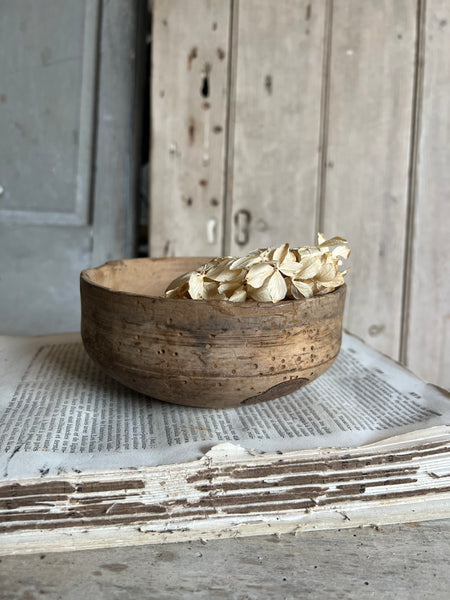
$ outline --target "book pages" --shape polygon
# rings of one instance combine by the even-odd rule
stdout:
[[[32,338],[0,337],[0,480],[38,477],[47,478],[64,473],[88,473],[192,461],[201,457],[215,445],[228,442],[258,453],[336,447],[357,447],[405,433],[450,423],[450,403],[445,393],[421,381],[402,367],[369,348],[352,336],[344,334],[341,352],[333,366],[318,379],[293,394],[265,403],[224,410],[192,408],[160,402],[128,389],[108,377],[85,353],[79,334],[62,334]],[[207,394],[208,390],[199,390],[199,394]]]

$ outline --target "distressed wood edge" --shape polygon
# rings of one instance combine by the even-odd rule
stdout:
[[[143,525],[123,525],[119,526],[67,529],[63,532],[57,531],[36,532],[36,535],[25,533],[4,535],[0,547],[0,556],[49,552],[59,552],[105,548],[162,544],[233,538],[273,535],[279,536],[288,534],[297,536],[307,532],[368,527],[376,529],[380,526],[430,521],[450,518],[450,493],[437,498],[414,501],[402,505],[384,503],[382,510],[382,516],[374,513],[374,507],[348,508],[344,511],[332,508],[325,514],[317,515],[293,511],[282,520],[276,514],[270,520],[264,521],[260,517],[243,519],[240,523],[227,524],[221,523],[212,523],[208,526],[200,522],[179,529],[163,528],[159,530],[147,528]]]
[[[308,531],[385,525],[450,518],[450,489],[433,476],[430,487],[425,486],[430,460],[447,452],[449,427],[442,426],[431,429],[419,439],[430,441],[420,447],[417,431],[352,449],[335,448],[292,451],[280,455],[272,453],[254,455],[249,451],[229,443],[216,445],[203,457],[192,462],[123,470],[119,480],[111,471],[97,474],[61,475],[48,482],[49,486],[67,485],[66,494],[74,493],[97,498],[99,502],[108,500],[108,486],[113,485],[112,490],[130,492],[131,502],[139,489],[146,496],[154,491],[153,505],[163,501],[165,486],[159,487],[158,482],[171,478],[173,488],[167,491],[169,504],[175,490],[186,497],[186,505],[180,512],[161,520],[138,514],[131,522],[102,523],[71,526],[54,529],[46,527],[43,542],[44,529],[14,531],[0,535],[2,543],[0,554],[26,553],[161,543],[273,534],[278,535],[289,533],[296,535]],[[403,493],[383,496],[363,497],[364,490],[349,500],[345,496],[315,507],[313,501],[300,508],[281,502],[281,513],[274,508],[269,512],[254,510],[238,514],[211,514],[207,511],[191,514],[190,506],[194,496],[208,495],[208,489],[194,493],[199,483],[207,487],[216,476],[221,480],[246,483],[249,491],[253,489],[252,481],[260,481],[259,470],[283,478],[287,470],[305,475],[303,467],[313,462],[317,468],[310,472],[322,476],[321,461],[350,460],[346,468],[329,471],[340,482],[343,473],[353,474],[353,460],[374,461],[366,468],[370,480],[383,478],[386,465],[392,468],[390,457],[397,457],[396,465],[401,468],[415,468],[421,482],[416,489],[414,482],[407,482],[407,489]],[[25,497],[29,497],[34,485],[38,487],[44,500],[44,483],[40,477],[19,482],[24,486]],[[12,480],[0,486],[8,497],[14,489],[13,498],[22,497],[16,483]],[[239,479],[239,471],[251,470],[250,479]],[[365,480],[356,471],[353,480],[360,483]],[[393,481],[385,483],[395,486],[397,474],[392,473]],[[300,499],[306,500],[309,492],[306,488]],[[410,451],[415,451],[418,456],[413,458]],[[68,499],[68,506],[77,507]],[[36,514],[36,526],[40,518]],[[236,478],[232,475],[237,468]],[[227,475],[230,468],[234,471]]]

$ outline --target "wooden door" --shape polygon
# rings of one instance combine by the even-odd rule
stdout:
[[[134,247],[136,133],[139,129],[139,113],[133,111],[136,92],[136,45],[139,39],[139,2],[87,0],[21,0],[17,2],[0,0],[0,52],[3,64],[0,82],[0,233],[0,333],[30,335],[79,329],[79,274],[82,269],[109,259],[132,255]]]

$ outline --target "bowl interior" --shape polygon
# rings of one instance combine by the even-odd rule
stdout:
[[[184,257],[182,258],[148,258],[114,261],[107,263],[100,267],[85,270],[82,275],[92,283],[114,291],[131,293],[156,297],[162,296],[168,284],[181,274],[195,269],[211,259],[207,257]]]

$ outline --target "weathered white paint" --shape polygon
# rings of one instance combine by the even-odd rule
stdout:
[[[154,68],[158,78],[164,75],[164,90],[154,82],[153,97],[156,147],[152,157],[152,251],[157,254],[242,254],[251,249],[287,241],[298,244],[312,242],[318,227],[328,235],[344,234],[352,246],[345,326],[371,345],[394,358],[403,360],[423,378],[448,387],[450,340],[446,270],[441,268],[446,236],[445,199],[448,195],[448,122],[446,104],[446,74],[448,70],[448,13],[445,2],[437,0],[360,2],[356,0],[305,2],[301,0],[285,0],[275,3],[265,0],[234,0],[221,3],[222,18],[229,21],[231,48],[227,55],[229,75],[223,98],[228,119],[225,170],[221,158],[214,169],[225,182],[226,205],[214,214],[204,201],[198,212],[180,204],[181,180],[193,189],[202,169],[200,148],[191,149],[187,156],[177,137],[180,129],[185,132],[189,106],[198,101],[198,88],[186,76],[186,53],[194,31],[202,32],[210,18],[207,8],[196,3],[197,11],[188,11],[188,2],[171,4],[177,39],[157,17],[160,7],[168,8],[167,0],[156,0]],[[215,44],[206,31],[204,53],[214,53]],[[211,235],[211,219],[217,219],[217,237]],[[427,34],[418,39],[425,25]],[[173,99],[159,98],[161,92]]]
[[[418,163],[416,173],[416,192],[411,244],[412,248],[410,278],[409,312],[407,316],[407,337],[406,360],[410,369],[426,380],[433,382],[450,389],[450,280],[448,262],[450,251],[449,231],[450,219],[450,119],[449,108],[450,86],[450,4],[444,0],[428,0],[426,4],[425,24],[424,75],[419,131]]]
[[[290,533],[295,535],[314,530],[350,528],[444,518],[450,515],[450,493],[444,477],[430,476],[431,467],[438,473],[448,470],[448,447],[450,427],[442,426],[381,441],[370,445],[347,449],[323,448],[277,453],[257,454],[229,443],[219,444],[197,461],[109,472],[65,473],[52,478],[20,479],[20,486],[28,491],[21,497],[21,488],[14,490],[14,497],[10,496],[10,481],[0,484],[4,520],[0,537],[0,554],[65,551],[70,537],[70,549],[91,549],[109,546],[120,546],[257,535]],[[63,498],[54,499],[45,487],[59,484],[64,489]],[[17,507],[8,508],[8,500],[20,500]],[[423,448],[428,442],[433,449],[433,457]],[[75,517],[83,518],[83,527],[76,526]],[[47,516],[33,511],[42,506]],[[324,479],[323,464],[329,465]],[[57,521],[60,527],[54,528],[50,521]],[[392,463],[387,473],[386,464],[389,459]]]
[[[237,3],[233,22],[236,30],[234,95],[231,100],[235,104],[230,122],[230,140],[233,158],[229,165],[228,208],[230,237],[226,242],[226,248],[238,256],[256,247],[279,244],[287,241],[296,246],[314,241],[317,215],[316,201],[318,168],[320,157],[320,127],[325,14],[326,2],[322,0],[311,3],[306,0],[284,0],[275,3],[264,0],[245,0]]]
[[[153,256],[197,256],[221,255],[222,251],[224,186],[229,48],[230,2],[219,0],[198,0],[191,4],[182,0],[156,0],[153,4],[152,67],[152,111],[150,195],[151,199],[150,222],[150,251]],[[216,234],[212,237],[208,228],[212,218],[217,222]]]
[[[372,346],[398,360],[400,340],[410,147],[410,130],[412,114],[415,54],[416,5],[409,0],[366,2],[354,0],[341,0],[334,3],[332,26],[328,135],[324,212],[322,220],[327,235],[339,234],[347,238],[352,249],[346,306],[345,326]]]

